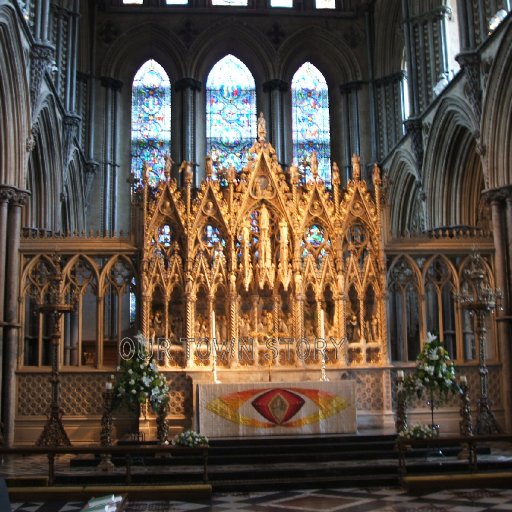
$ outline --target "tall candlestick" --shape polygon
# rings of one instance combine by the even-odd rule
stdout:
[[[217,376],[216,353],[216,328],[215,311],[216,310],[212,309],[211,316],[211,339],[212,367],[213,380],[216,384],[219,382]]]
[[[325,382],[329,380],[326,374],[326,357],[327,343],[325,339],[325,313],[323,307],[320,310],[320,337],[323,341],[322,359],[321,368],[321,381]]]

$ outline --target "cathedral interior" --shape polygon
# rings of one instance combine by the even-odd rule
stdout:
[[[395,426],[397,374],[411,371],[430,331],[442,340],[460,375],[466,376],[475,412],[483,393],[502,432],[512,429],[511,349],[512,289],[512,29],[510,0],[88,0],[0,0],[0,310],[1,418],[6,445],[32,445],[41,434],[52,398],[51,373],[58,366],[63,424],[72,443],[99,441],[103,389],[120,363],[123,342],[139,333],[161,345],[156,359],[170,386],[168,420],[174,433],[193,425],[196,382],[238,382],[355,380],[358,430]],[[459,405],[448,401],[437,415],[444,431],[458,431]],[[462,297],[477,293],[476,279],[483,281],[485,316],[475,315]],[[204,357],[200,340],[220,339],[221,352]],[[115,419],[117,437],[129,430],[130,416],[121,411]],[[411,417],[427,414],[419,401],[410,410]],[[490,291],[500,289],[500,307],[488,298]],[[324,351],[313,350],[320,339]]]

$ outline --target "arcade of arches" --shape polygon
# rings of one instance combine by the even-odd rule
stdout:
[[[320,6],[309,0],[279,8],[261,0],[234,5],[195,0],[182,4],[151,0],[136,3],[117,0],[0,0],[0,307],[1,413],[6,443],[33,443],[41,433],[51,399],[50,376],[55,335],[45,307],[52,281],[59,273],[61,298],[68,307],[61,318],[57,345],[63,422],[72,442],[98,441],[102,408],[101,392],[119,364],[121,341],[140,332],[149,340],[166,340],[156,359],[170,386],[168,419],[174,432],[194,424],[194,383],[212,381],[212,367],[221,383],[315,381],[326,375],[332,381],[355,380],[358,430],[394,426],[397,371],[410,372],[430,330],[442,339],[460,374],[467,376],[475,411],[482,349],[475,320],[456,298],[466,289],[473,250],[481,254],[486,282],[503,292],[503,309],[487,317],[485,350],[490,405],[503,431],[512,428],[511,350],[512,288],[512,89],[512,21],[509,0],[340,0]],[[205,356],[197,347],[211,336],[223,341],[253,340],[252,349]],[[446,432],[458,430],[459,404],[453,400],[440,409],[438,421]],[[114,419],[118,438],[130,429],[129,413],[121,411]],[[427,414],[419,401],[409,413],[420,422]],[[325,340],[325,352],[312,350],[307,341]],[[284,344],[269,345],[269,339],[290,340]]]

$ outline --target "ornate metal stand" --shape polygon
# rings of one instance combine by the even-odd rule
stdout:
[[[461,419],[459,423],[460,431],[460,435],[464,437],[472,437],[474,436],[471,408],[470,399],[467,382],[465,378],[460,380],[459,385],[461,391],[460,396],[461,403],[460,408],[460,413]],[[462,450],[458,455],[458,459],[468,459],[471,465],[472,464],[476,463],[476,459],[474,445],[465,443]]]
[[[476,253],[472,256],[470,266],[463,272],[469,286],[465,287],[457,298],[462,308],[468,310],[472,316],[476,316],[476,331],[479,342],[479,365],[480,387],[480,396],[477,403],[478,409],[476,427],[476,433],[482,435],[500,433],[501,429],[490,408],[488,397],[488,369],[486,365],[486,317],[496,310],[500,308],[501,292],[490,288],[484,262],[480,255]]]
[[[168,441],[168,424],[167,420],[168,404],[163,402],[158,408],[156,421],[157,425],[157,437],[159,444],[166,444]]]
[[[62,421],[63,413],[60,404],[60,396],[59,347],[61,335],[60,326],[60,321],[63,314],[72,311],[73,305],[65,304],[62,288],[62,280],[61,263],[59,255],[53,258],[54,272],[50,279],[48,303],[40,306],[39,310],[46,313],[51,318],[52,332],[51,336],[52,356],[52,370],[50,379],[51,387],[51,401],[50,410],[47,421],[41,434],[36,443],[36,446],[70,446],[71,443],[65,431]]]
[[[103,412],[101,420],[101,425],[100,442],[101,446],[109,447],[112,446],[112,389],[106,389],[102,394],[104,402],[103,403]],[[101,460],[97,467],[103,471],[112,471],[115,467],[111,460],[111,453],[106,454],[101,454]]]
[[[404,379],[403,375],[398,375],[396,380],[397,384],[397,411],[396,420],[395,424],[397,433],[398,434],[403,431],[407,430],[408,425],[407,416],[407,395],[406,391],[403,387],[403,383]]]

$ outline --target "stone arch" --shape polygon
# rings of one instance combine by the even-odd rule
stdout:
[[[344,42],[332,36],[316,32],[312,33],[309,28],[298,31],[285,41],[279,52],[279,64],[278,75],[283,80],[290,83],[295,72],[304,62],[309,61],[316,66],[324,76],[330,89],[334,90],[339,84],[359,80],[362,76],[361,69],[354,53]]]
[[[232,54],[243,62],[249,69],[255,79],[257,94],[261,94],[263,82],[273,78],[273,64],[275,60],[275,49],[262,38],[258,39],[255,35],[254,30],[250,30],[244,27],[227,25],[224,21],[217,32],[213,27],[206,33],[200,35],[191,47],[192,60],[190,64],[190,75],[200,81],[205,87],[208,74],[214,65],[227,54]],[[258,99],[258,104],[263,103]]]
[[[510,85],[512,81],[512,24],[509,24],[503,37],[494,61],[489,61],[483,64],[490,70],[486,79],[487,87],[484,91],[483,100],[481,133],[483,142],[486,147],[486,165],[485,174],[486,188],[496,188],[512,183],[512,91]]]
[[[480,159],[476,152],[476,140],[475,136],[476,120],[472,114],[470,106],[462,99],[453,97],[443,100],[435,116],[425,153],[424,167],[427,171],[424,178],[424,185],[427,198],[428,228],[434,228],[442,226],[476,224],[476,218],[472,210],[477,211],[480,193],[483,187],[483,174]],[[469,201],[463,194],[473,190]],[[480,188],[475,187],[475,183],[480,184]]]
[[[30,117],[31,110],[29,100],[30,96],[26,63],[23,50],[23,45],[20,35],[24,32],[16,20],[16,13],[10,5],[1,5],[0,10],[0,74],[1,78],[0,83],[0,183],[13,185],[25,189],[25,168],[27,155],[25,143],[31,122]]]
[[[67,205],[69,218],[69,225],[68,227],[70,231],[79,231],[84,229],[86,225],[85,214],[85,196],[84,183],[82,178],[84,166],[78,150],[75,150],[68,165],[67,178],[65,185],[65,197],[67,201]]]
[[[62,178],[63,174],[62,152],[62,139],[55,101],[52,96],[48,96],[39,112],[34,135],[35,139],[35,147],[29,158],[27,176],[27,187],[32,193],[26,210],[25,221],[31,227],[52,230],[58,230],[62,228],[61,222],[60,195],[63,190]]]
[[[375,42],[375,73],[377,77],[383,77],[401,71],[402,67],[402,57],[405,47],[402,30],[401,6],[399,1],[377,0],[375,8],[376,31]]]
[[[186,75],[186,59],[187,52],[178,35],[170,36],[169,31],[154,23],[148,22],[127,31],[115,41],[107,52],[100,68],[101,76],[114,77],[127,83],[131,83],[137,71],[143,63],[152,58],[156,60],[161,64],[173,81]]]
[[[387,194],[388,198],[394,198],[388,202],[389,206],[389,223],[392,234],[392,236],[397,237],[419,232],[424,230],[425,226],[425,216],[421,185],[417,175],[414,156],[410,153],[405,151],[398,151],[395,155],[391,163],[388,173],[390,186]]]

